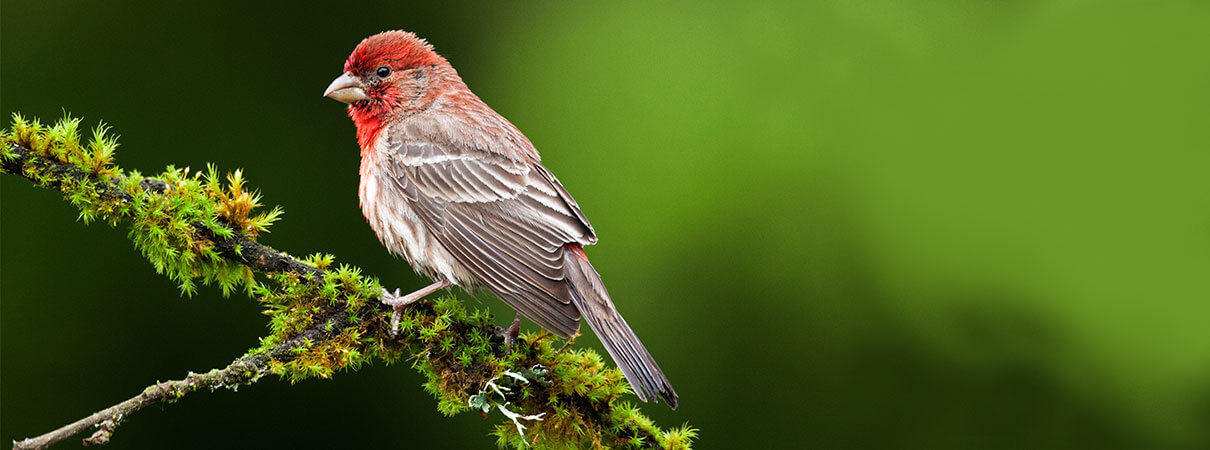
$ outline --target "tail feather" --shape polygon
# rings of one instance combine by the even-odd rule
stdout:
[[[564,251],[565,268],[573,302],[613,359],[620,367],[639,398],[644,401],[658,396],[666,401],[673,410],[677,407],[677,394],[655,361],[616,309],[598,274],[578,247],[571,247]]]

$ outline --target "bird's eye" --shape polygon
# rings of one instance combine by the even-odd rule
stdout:
[[[383,66],[376,69],[376,75],[381,78],[385,78],[390,75],[391,71],[390,67],[384,66]]]

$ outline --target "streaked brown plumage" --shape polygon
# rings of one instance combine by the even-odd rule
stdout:
[[[453,68],[424,41],[407,32],[393,31],[372,36],[361,42],[346,61],[344,74],[332,83],[325,95],[349,104],[349,114],[356,125],[361,152],[360,206],[374,231],[391,252],[404,256],[416,270],[438,282],[392,305],[400,306],[450,283],[469,288],[485,288],[545,329],[564,337],[576,333],[582,315],[617,362],[641,399],[657,395],[675,409],[678,397],[660,368],[619,314],[598,275],[581,248],[597,242],[595,232],[573,198],[542,164],[535,148],[523,134],[470,91]]]

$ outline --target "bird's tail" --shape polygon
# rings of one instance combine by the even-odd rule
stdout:
[[[598,274],[588,260],[580,246],[567,246],[564,252],[564,264],[573,302],[613,359],[620,367],[639,398],[645,402],[650,397],[657,396],[665,400],[673,410],[677,407],[677,394],[655,361],[616,309]]]

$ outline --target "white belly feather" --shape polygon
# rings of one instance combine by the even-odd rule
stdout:
[[[394,192],[397,188],[387,171],[377,167],[366,167],[377,163],[373,156],[363,157],[359,193],[363,214],[380,240],[391,253],[404,257],[416,271],[434,279],[441,278],[466,287],[473,283],[473,277],[428,231],[401,194]]]

